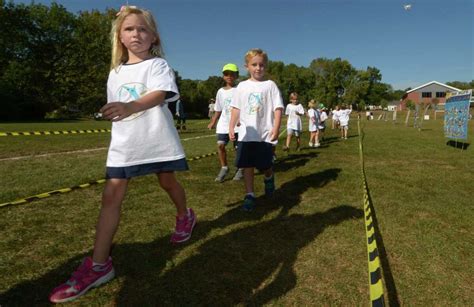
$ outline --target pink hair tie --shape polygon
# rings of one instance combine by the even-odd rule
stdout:
[[[135,9],[138,7],[134,6],[122,5],[119,11],[119,12],[116,13],[116,16],[118,16],[124,11],[128,8]]]

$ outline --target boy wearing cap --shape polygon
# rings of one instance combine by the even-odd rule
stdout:
[[[326,123],[325,123],[328,118],[327,112],[327,108],[323,105],[325,104],[320,103],[319,105],[318,112],[320,117],[320,121],[318,127],[319,133],[319,137],[322,142],[324,139],[324,134],[326,127]]]
[[[231,108],[230,106],[235,89],[235,82],[238,77],[238,73],[239,73],[237,65],[230,63],[225,65],[222,70],[225,86],[219,89],[216,95],[214,110],[215,112],[208,126],[209,129],[216,127],[218,150],[218,156],[221,168],[215,180],[218,182],[223,182],[229,171],[225,146],[229,143],[229,125],[231,112]],[[238,169],[233,178],[233,180],[239,180],[243,178],[243,169]],[[238,122],[234,129],[234,133],[238,134]]]

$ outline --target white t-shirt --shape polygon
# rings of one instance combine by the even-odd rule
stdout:
[[[333,113],[332,119],[335,121],[339,121],[340,111],[342,110],[334,110]]]
[[[262,81],[252,81],[250,79],[239,83],[234,94],[231,106],[240,110],[240,121],[241,125],[239,129],[239,134],[238,141],[251,142],[264,142],[276,144],[277,141],[270,142],[274,121],[274,111],[279,108],[283,110],[284,106],[280,92],[276,84],[272,80]]]
[[[347,126],[349,122],[349,116],[351,112],[351,109],[346,109],[344,110],[340,110],[339,113],[339,121],[341,126]]]
[[[216,95],[216,104],[215,102],[214,110],[221,113],[216,128],[216,134],[229,134],[229,126],[231,114],[231,104],[232,98],[236,88],[232,88],[228,89],[220,88]],[[233,131],[238,134],[238,128],[236,126]]]
[[[304,114],[304,109],[302,105],[300,104],[296,104],[289,103],[286,108],[285,113],[288,117],[287,122],[287,129],[291,129],[301,131],[302,129],[302,122],[299,114]]]
[[[178,133],[173,124],[173,117],[167,105],[168,102],[177,100],[179,96],[174,73],[165,60],[160,58],[153,58],[134,64],[121,66],[110,72],[107,84],[107,102],[129,102],[140,98],[148,93],[159,90],[168,92],[165,102],[159,105],[141,112],[135,113],[120,121],[112,123],[112,136],[107,159],[107,167],[123,167],[149,163],[178,160],[185,157]]]
[[[317,113],[315,109],[310,108],[308,109],[309,125],[308,129],[310,132],[314,132],[317,131],[317,126],[319,122],[319,120],[318,111]],[[313,120],[312,120],[314,117],[314,123]]]
[[[320,116],[320,120],[318,126],[319,129],[324,129],[325,127],[325,120],[329,119],[328,118],[328,116],[326,112],[321,110],[319,112]]]

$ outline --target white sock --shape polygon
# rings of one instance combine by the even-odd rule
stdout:
[[[228,166],[223,166],[220,168],[227,170],[228,170]]]
[[[250,192],[250,193],[245,194],[251,196],[254,198],[255,198],[254,192]]]
[[[264,180],[269,180],[273,178],[273,173],[272,175],[268,177],[264,175]]]
[[[98,263],[93,261],[92,267],[93,266],[100,266],[100,267],[105,265],[105,263]]]

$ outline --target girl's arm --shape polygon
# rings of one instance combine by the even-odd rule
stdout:
[[[114,102],[108,103],[101,108],[100,111],[103,115],[104,118],[113,121],[119,121],[135,113],[149,109],[161,104],[165,101],[167,91],[154,91],[138,99],[127,103],[121,102]]]

